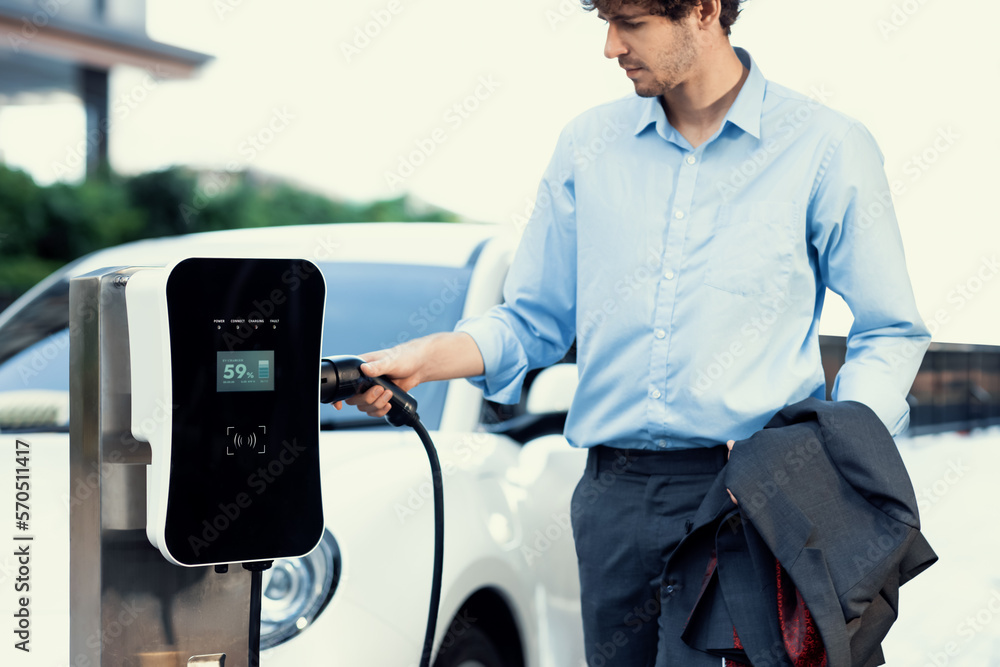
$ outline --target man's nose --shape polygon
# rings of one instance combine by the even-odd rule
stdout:
[[[623,55],[628,51],[613,24],[609,24],[606,42],[604,49],[604,54],[606,58],[615,59]]]

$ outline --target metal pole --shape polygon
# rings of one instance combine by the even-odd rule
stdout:
[[[131,438],[130,371],[124,284],[135,269],[106,270],[71,280],[70,291],[70,654],[68,664],[72,667],[183,667],[189,664],[212,664],[246,667],[251,573],[237,567],[222,575],[211,568],[184,568],[171,565],[148,543],[145,533],[146,480],[145,470],[150,461],[149,447]],[[164,406],[164,418],[170,419],[170,406]]]

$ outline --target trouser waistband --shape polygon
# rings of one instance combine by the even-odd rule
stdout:
[[[615,474],[626,473],[644,475],[688,475],[717,473],[725,466],[728,456],[728,447],[724,445],[709,447],[662,451],[630,449],[619,449],[600,445],[591,448],[588,454],[587,471],[595,479],[602,471],[610,471]]]

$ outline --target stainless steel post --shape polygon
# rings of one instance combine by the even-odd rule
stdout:
[[[150,461],[149,445],[133,440],[130,430],[130,370],[124,284],[135,269],[106,270],[71,280],[70,288],[70,500],[70,666],[75,667],[182,667],[212,658],[228,667],[246,667],[251,574],[236,566],[223,575],[211,568],[186,568],[170,565],[148,542],[145,535],[146,467]],[[169,406],[164,406],[164,418],[169,418]]]

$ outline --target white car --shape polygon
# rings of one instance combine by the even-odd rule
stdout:
[[[68,472],[68,279],[105,267],[166,264],[188,256],[243,257],[267,256],[310,259],[323,270],[328,292],[323,355],[358,354],[438,331],[450,331],[460,318],[481,313],[501,300],[502,286],[517,240],[497,226],[476,224],[378,223],[235,230],[137,242],[91,254],[44,280],[0,315],[0,475],[10,480],[17,438],[32,442],[35,499],[32,530],[49,544],[35,566],[38,577],[33,604],[37,630],[30,659],[18,651],[16,664],[46,667],[68,664],[69,546]],[[421,417],[437,446],[444,473],[445,537],[443,585],[436,641],[437,667],[576,667],[584,662],[576,558],[570,526],[569,497],[584,467],[585,453],[568,446],[560,432],[577,381],[573,364],[560,364],[531,375],[519,406],[503,407],[484,401],[482,393],[465,380],[430,383],[413,389]],[[322,406],[322,483],[327,532],[320,546],[306,558],[278,561],[265,577],[261,662],[265,665],[312,664],[319,655],[328,664],[359,666],[416,665],[421,651],[430,587],[434,529],[429,466],[415,432],[391,427],[348,406],[342,411]],[[13,560],[0,558],[0,584],[7,591]],[[0,609],[12,601],[4,594]]]

